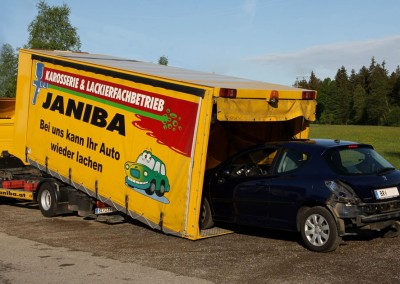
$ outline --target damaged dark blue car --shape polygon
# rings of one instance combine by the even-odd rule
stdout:
[[[269,143],[244,150],[205,173],[202,209],[200,224],[202,229],[210,228],[217,222],[222,222],[267,228],[295,231],[300,233],[305,246],[312,251],[326,252],[335,250],[341,242],[343,236],[356,234],[363,230],[381,231],[385,236],[397,236],[400,226],[400,171],[396,169],[369,145],[346,141],[319,139]]]

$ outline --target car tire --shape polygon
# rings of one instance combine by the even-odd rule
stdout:
[[[338,235],[338,231],[335,219],[332,215],[326,208],[317,206],[319,207],[313,207],[303,212],[300,221],[300,230],[302,239],[306,247],[312,251],[319,252],[327,252],[335,250],[339,245],[341,241],[341,237]]]
[[[212,216],[211,208],[207,198],[203,198],[201,206],[199,221],[199,225],[201,230],[209,229],[210,228],[214,226],[214,222]]]

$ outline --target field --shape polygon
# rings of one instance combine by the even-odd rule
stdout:
[[[397,168],[400,169],[400,127],[370,126],[339,125],[327,125],[311,124],[309,138],[328,138],[353,141],[365,143],[373,145],[376,151],[386,158],[389,162]]]

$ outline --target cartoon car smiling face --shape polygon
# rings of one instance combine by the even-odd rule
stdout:
[[[143,190],[148,194],[151,195],[155,193],[160,197],[170,190],[170,186],[166,174],[166,168],[164,163],[150,152],[145,150],[138,157],[136,162],[126,162],[125,165],[126,176],[125,181],[128,186],[133,188],[137,188]]]

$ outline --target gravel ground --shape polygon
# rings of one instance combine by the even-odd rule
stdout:
[[[0,233],[11,236],[32,241],[55,248],[88,253],[88,259],[99,257],[134,266],[138,265],[146,269],[152,269],[156,272],[164,271],[176,276],[219,283],[307,283],[311,282],[328,283],[400,283],[400,238],[381,238],[368,233],[362,236],[346,238],[336,251],[329,253],[313,253],[302,246],[299,235],[294,233],[245,228],[234,228],[237,233],[196,241],[192,241],[162,234],[132,220],[110,224],[88,220],[75,216],[66,216],[51,218],[44,218],[34,203],[18,203],[10,204],[0,201]],[[8,267],[0,262],[0,283],[2,272]],[[18,247],[17,242],[7,241],[8,245]],[[86,266],[77,264],[76,266],[84,270]],[[172,279],[171,283],[179,283]]]

